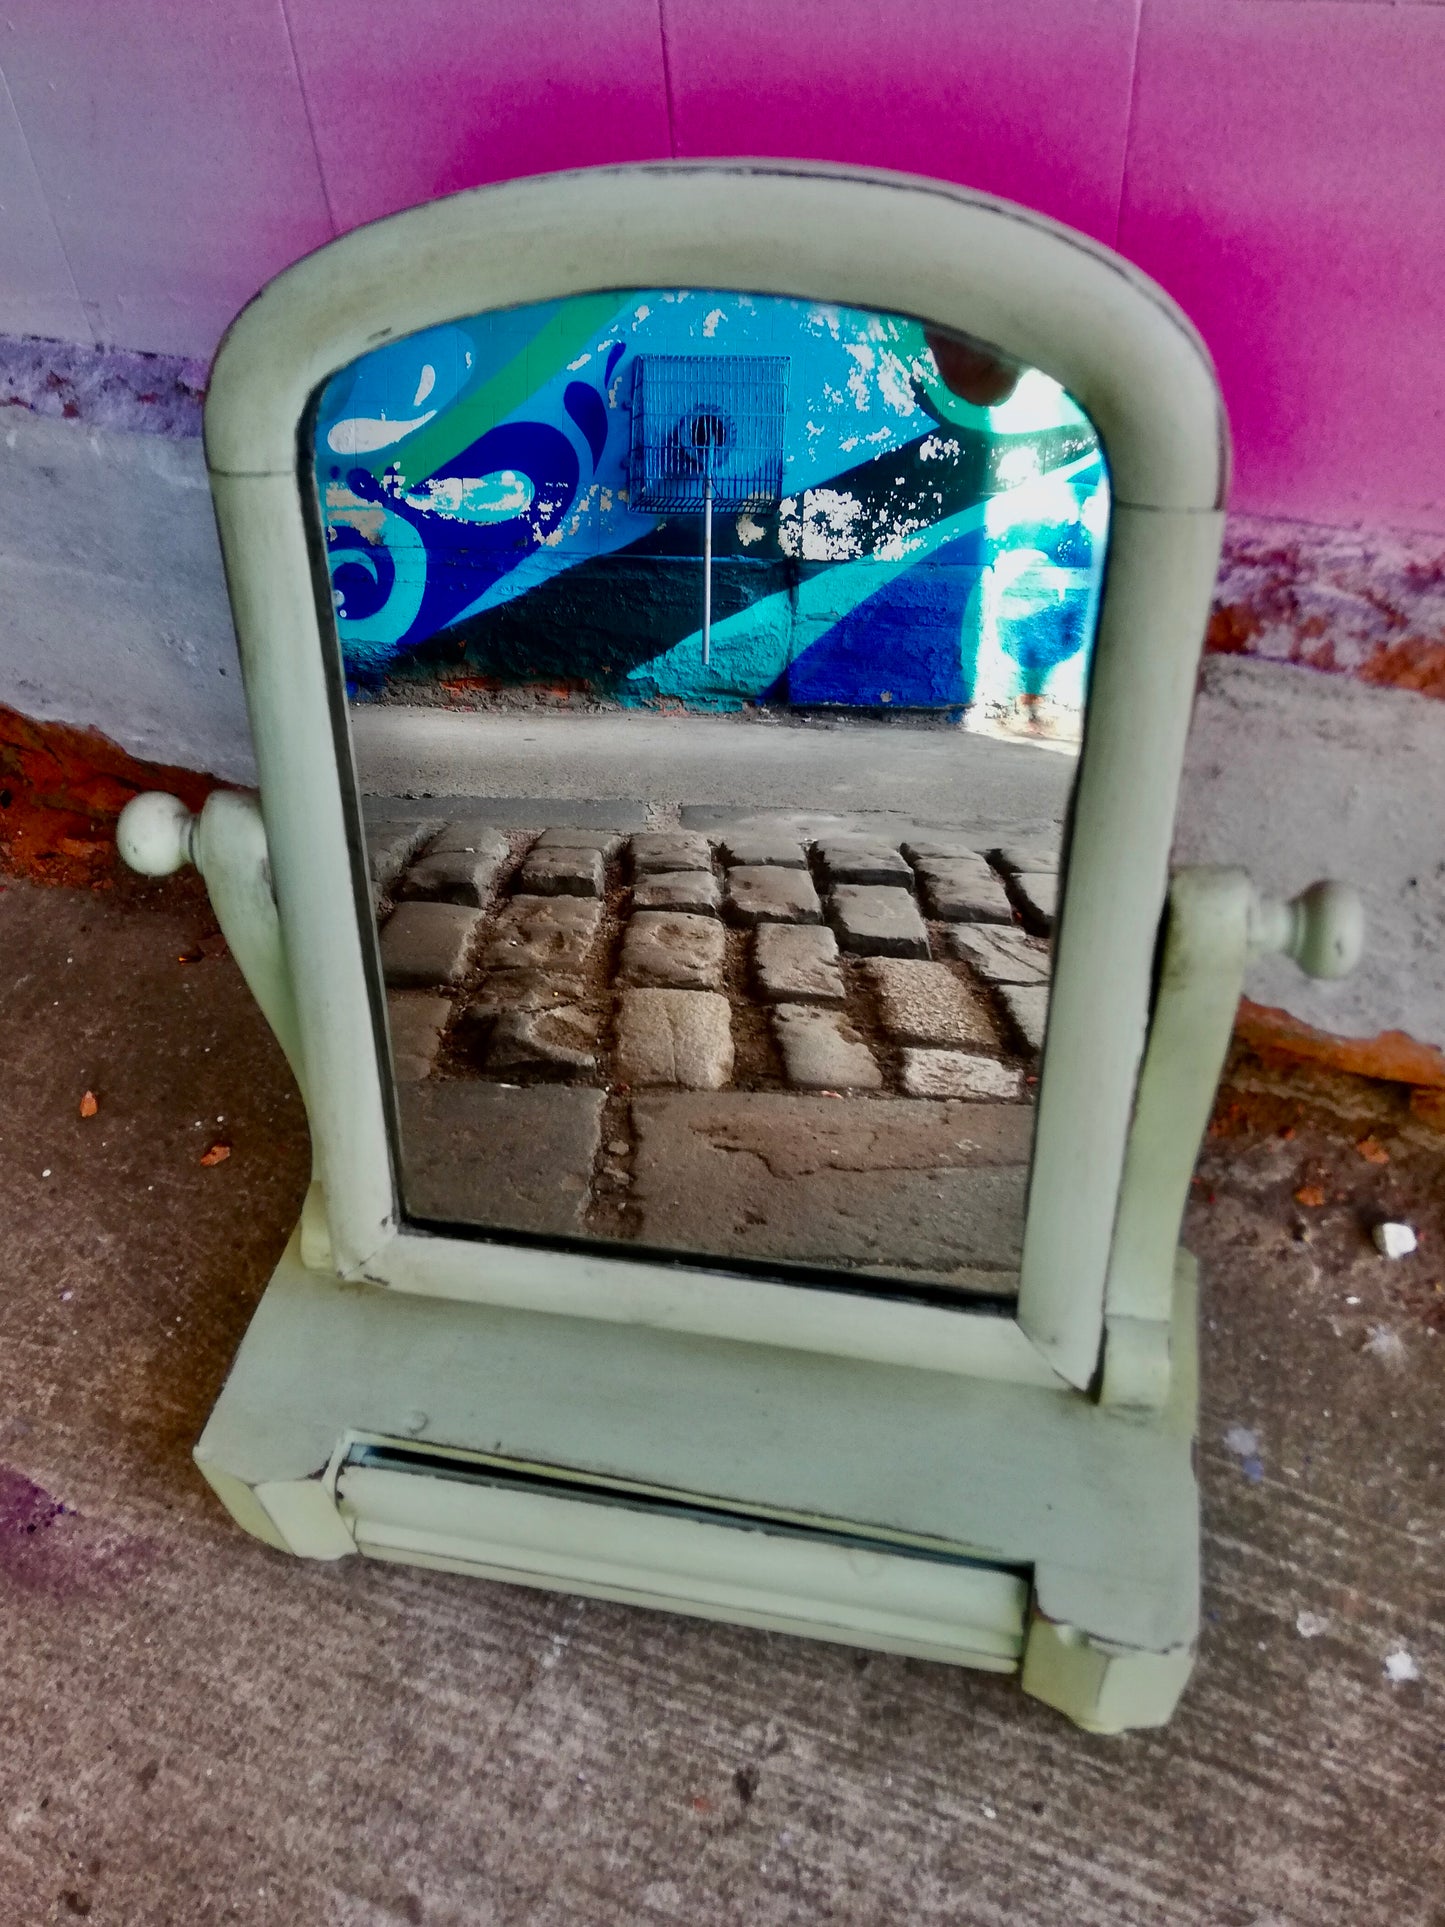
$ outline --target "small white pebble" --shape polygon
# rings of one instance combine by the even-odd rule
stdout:
[[[43,1169],[41,1174],[43,1178],[48,1178],[52,1175],[51,1168],[48,1167]]]
[[[68,1289],[60,1293],[60,1298],[62,1302],[67,1302],[71,1300],[73,1296],[73,1292]]]
[[[1366,1353],[1394,1365],[1402,1364],[1406,1357],[1406,1347],[1398,1332],[1386,1325],[1378,1325],[1371,1328],[1363,1348]]]
[[[1351,1307],[1358,1306],[1361,1302],[1359,1295],[1347,1295],[1344,1302]]]
[[[1412,1227],[1401,1222],[1387,1221],[1374,1226],[1372,1236],[1377,1249],[1386,1259],[1397,1260],[1413,1253],[1417,1248],[1418,1239]]]
[[[1404,1683],[1419,1680],[1419,1669],[1416,1662],[1406,1649],[1401,1646],[1392,1650],[1386,1657],[1384,1663],[1384,1670],[1391,1683]]]
[[[981,1805],[981,1810],[985,1818],[989,1820],[993,1820],[997,1818],[997,1810],[992,1806],[986,1803]]]
[[[1327,1617],[1301,1608],[1296,1617],[1296,1629],[1302,1638],[1312,1639],[1322,1635],[1329,1629],[1329,1621]]]

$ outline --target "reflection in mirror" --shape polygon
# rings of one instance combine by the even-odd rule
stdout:
[[[1090,422],[1044,373],[905,317],[759,295],[680,289],[603,293],[482,315],[392,343],[337,374],[320,394],[314,425],[315,476],[358,771],[396,1089],[402,1205],[419,1222],[686,1256],[970,1303],[1015,1292],[1062,834],[1080,742],[1108,524],[1108,480]]]

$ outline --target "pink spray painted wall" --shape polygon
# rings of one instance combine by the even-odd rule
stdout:
[[[524,8],[497,0],[220,0],[203,8],[170,0],[121,9],[100,0],[16,0],[0,24],[0,331],[206,357],[233,311],[278,268],[346,227],[440,193],[511,175],[596,162],[733,153],[811,157],[890,166],[963,182],[1033,205],[1115,246],[1158,278],[1199,324],[1219,365],[1236,441],[1235,511],[1330,525],[1445,532],[1445,385],[1436,265],[1445,253],[1445,7],[1362,0],[928,0],[882,8],[873,0],[543,0]]]
[[[1265,981],[1250,993],[1329,1033],[1408,1035],[1445,1049],[1445,974],[1440,963],[1442,710],[1403,691],[1445,699],[1445,378],[1438,263],[1445,258],[1445,6],[1433,0],[671,0],[43,0],[12,0],[0,13],[0,338],[0,365],[1,698],[29,717],[101,727],[135,754],[246,778],[250,748],[194,437],[204,365],[231,316],[270,275],[341,230],[439,194],[529,172],[636,159],[751,154],[884,166],[949,179],[1029,204],[1120,249],[1180,300],[1214,352],[1231,418],[1236,456],[1231,514],[1180,817],[1178,860],[1243,862],[1266,888],[1288,895],[1327,865],[1367,890],[1374,960],[1334,1005],[1325,989]]]

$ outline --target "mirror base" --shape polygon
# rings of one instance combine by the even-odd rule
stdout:
[[[1176,1271],[1173,1388],[1161,1411],[1121,1414],[1078,1392],[965,1380],[946,1374],[816,1357],[804,1375],[790,1353],[393,1293],[306,1270],[294,1237],[275,1272],[195,1457],[236,1522],[274,1547],[325,1560],[354,1553],[622,1601],[1019,1676],[1024,1689],[1093,1731],[1114,1732],[1167,1720],[1189,1674],[1198,1619],[1193,1260],[1181,1251]]]

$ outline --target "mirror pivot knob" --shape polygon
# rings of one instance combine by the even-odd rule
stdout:
[[[1287,903],[1263,898],[1256,901],[1252,923],[1250,948],[1256,953],[1280,953],[1293,959],[1307,975],[1320,979],[1341,979],[1352,973],[1360,961],[1364,946],[1364,910],[1359,894],[1351,885],[1334,881],[1318,881]]]
[[[117,820],[116,843],[125,864],[142,875],[159,877],[171,874],[193,860],[192,837],[196,819],[177,796],[164,792],[144,792],[130,799]]]

